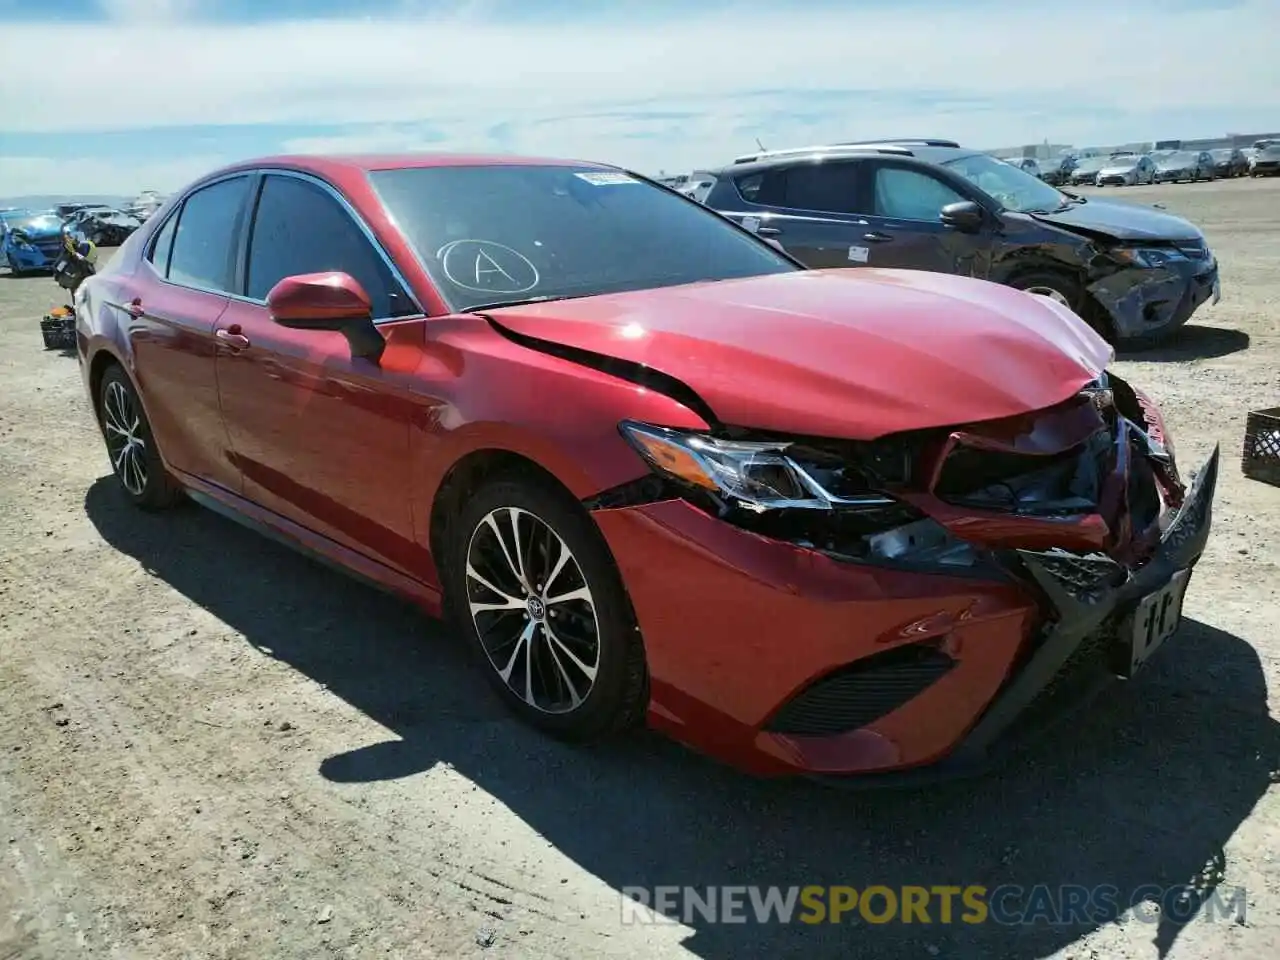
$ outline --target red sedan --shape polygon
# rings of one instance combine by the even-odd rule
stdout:
[[[1051,300],[982,281],[916,271],[804,269],[766,241],[672,191],[611,166],[571,161],[423,155],[357,158],[269,158],[222,169],[173,196],[76,295],[80,367],[123,495],[145,510],[170,506],[183,495],[270,532],[453,618],[498,692],[523,719],[555,736],[591,741],[641,721],[753,773],[823,775],[857,783],[976,769],[1115,678],[1130,676],[1177,627],[1187,581],[1208,537],[1218,454],[1185,486],[1157,407],[1107,370],[1111,349],[1074,314]]]

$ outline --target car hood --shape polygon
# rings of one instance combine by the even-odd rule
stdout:
[[[1038,219],[1071,230],[1108,236],[1118,240],[1201,240],[1203,235],[1197,227],[1183,218],[1138,205],[1114,201],[1091,199],[1086,203],[1074,204],[1060,211],[1033,215]]]
[[[796,272],[487,310],[490,320],[515,334],[649,367],[675,378],[694,390],[723,423],[763,430],[838,438],[869,439],[900,431],[989,420],[1048,407],[1065,400],[1098,375],[1112,359],[1112,348],[1072,312],[1046,299],[988,282],[923,271],[862,268]]]

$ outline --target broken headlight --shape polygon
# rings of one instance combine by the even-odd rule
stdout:
[[[794,445],[787,443],[726,440],[627,420],[620,425],[623,434],[653,469],[676,480],[716,495],[730,498],[745,508],[758,512],[774,509],[804,509],[829,510],[841,507],[874,509],[894,505],[897,501],[873,493],[842,495],[830,491],[812,475],[817,465],[808,468],[786,452]]]
[[[976,552],[909,504],[871,489],[857,465],[825,451],[786,441],[729,440],[627,420],[620,430],[657,475],[677,484],[686,500],[743,529],[850,562],[886,563],[922,570],[971,568],[980,562]]]
[[[1114,258],[1122,263],[1148,269],[1159,268],[1175,262],[1182,262],[1189,259],[1183,252],[1175,247],[1119,247],[1111,250],[1111,254]]]

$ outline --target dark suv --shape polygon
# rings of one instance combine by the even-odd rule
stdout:
[[[802,264],[814,268],[870,266],[919,269],[979,277],[1051,297],[1073,309],[1114,342],[1132,346],[1157,341],[1183,325],[1206,299],[1220,297],[1217,263],[1200,230],[1186,220],[1143,206],[1065,193],[992,156],[939,139],[866,142],[757,155],[712,172],[716,179],[703,203],[753,232],[774,240]]]

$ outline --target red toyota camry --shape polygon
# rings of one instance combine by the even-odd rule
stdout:
[[[123,495],[145,510],[170,506],[182,495],[255,525],[453,618],[500,696],[527,722],[565,739],[594,740],[643,720],[683,742],[761,775],[798,773],[863,783],[977,769],[1115,679],[1131,676],[1177,628],[1188,579],[1208,537],[1218,453],[1185,485],[1157,406],[1107,369],[1111,349],[1074,314],[1051,300],[983,281],[909,270],[805,270],[772,245],[677,193],[614,167],[574,161],[424,155],[352,158],[276,157],[224,168],[176,194],[75,297],[82,373]]]

